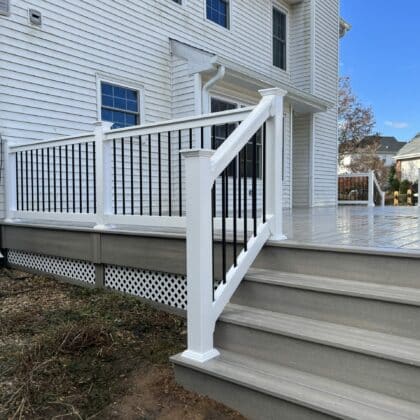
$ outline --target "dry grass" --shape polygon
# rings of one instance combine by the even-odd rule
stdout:
[[[50,279],[2,269],[0,278],[0,418],[18,419],[65,418],[71,419],[106,418],[165,418],[236,419],[240,416],[205,398],[186,392],[175,384],[172,371],[168,363],[169,356],[181,351],[185,345],[185,323],[183,319],[154,309],[133,298],[109,292],[87,289],[59,283]]]

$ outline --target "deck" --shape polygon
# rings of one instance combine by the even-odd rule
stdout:
[[[284,218],[284,229],[288,239],[285,243],[294,244],[350,248],[369,248],[377,250],[406,252],[413,253],[420,252],[420,209],[416,207],[377,207],[371,208],[364,206],[342,206],[338,207],[303,209],[296,209],[285,211]]]

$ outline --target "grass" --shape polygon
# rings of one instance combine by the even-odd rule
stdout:
[[[186,392],[175,384],[167,358],[185,349],[186,328],[184,319],[155,309],[134,298],[102,290],[95,290],[59,283],[50,279],[2,269],[0,276],[0,418],[70,418],[79,419],[115,417],[115,410],[127,418],[135,413],[135,418],[163,418],[164,406],[171,407],[173,414],[197,410],[197,418],[237,418],[236,414],[208,400]]]

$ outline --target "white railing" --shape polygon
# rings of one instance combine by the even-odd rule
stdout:
[[[260,103],[215,152],[211,150],[191,150],[183,152],[186,164],[187,222],[187,268],[188,290],[188,349],[183,353],[184,357],[203,362],[219,355],[213,344],[213,335],[215,323],[260,251],[269,238],[284,239],[282,227],[282,149],[283,99],[286,93],[278,88],[261,91],[263,98]],[[226,238],[223,229],[225,214],[222,210],[222,282],[215,284],[213,276],[215,263],[215,244],[212,208],[212,193],[216,180],[220,175],[224,180],[227,169],[241,160],[241,154],[251,138],[263,129],[264,155],[263,195],[266,200],[261,218],[256,222],[256,212],[253,211],[254,232],[249,240],[245,224],[246,239],[243,248],[236,258],[236,238],[237,214],[233,208],[233,236],[234,262],[229,269],[226,264]],[[246,222],[246,215],[238,223]]]
[[[381,188],[378,182],[374,171],[370,171],[366,173],[362,173],[340,174],[338,177],[338,205],[366,205],[370,207],[375,207],[375,192],[378,193],[381,207],[385,205],[385,193]]]
[[[6,186],[6,221],[11,222],[22,220],[93,224],[96,229],[104,229],[114,225],[156,226],[185,228],[185,197],[184,172],[179,153],[181,149],[197,147],[211,147],[211,129],[216,126],[240,123],[250,115],[252,107],[155,123],[110,131],[109,123],[97,123],[95,132],[57,139],[20,145],[6,144],[5,160]]]

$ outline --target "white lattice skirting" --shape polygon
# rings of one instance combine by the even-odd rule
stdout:
[[[124,267],[114,266],[105,266],[105,286],[109,288],[133,295],[180,309],[186,309],[187,301],[187,287],[186,276]]]
[[[95,284],[95,268],[94,264],[89,262],[69,259],[61,257],[47,256],[23,251],[9,250],[8,255],[8,260],[10,264],[58,276],[74,280],[93,285]]]
[[[122,292],[176,308],[182,309],[186,309],[187,303],[187,285],[186,276],[180,275],[125,267],[106,265],[104,272],[104,283],[107,288]],[[10,264],[37,271],[93,285],[95,284],[95,266],[93,263],[59,257],[42,255],[23,251],[13,250],[9,250],[8,255],[8,260]]]

